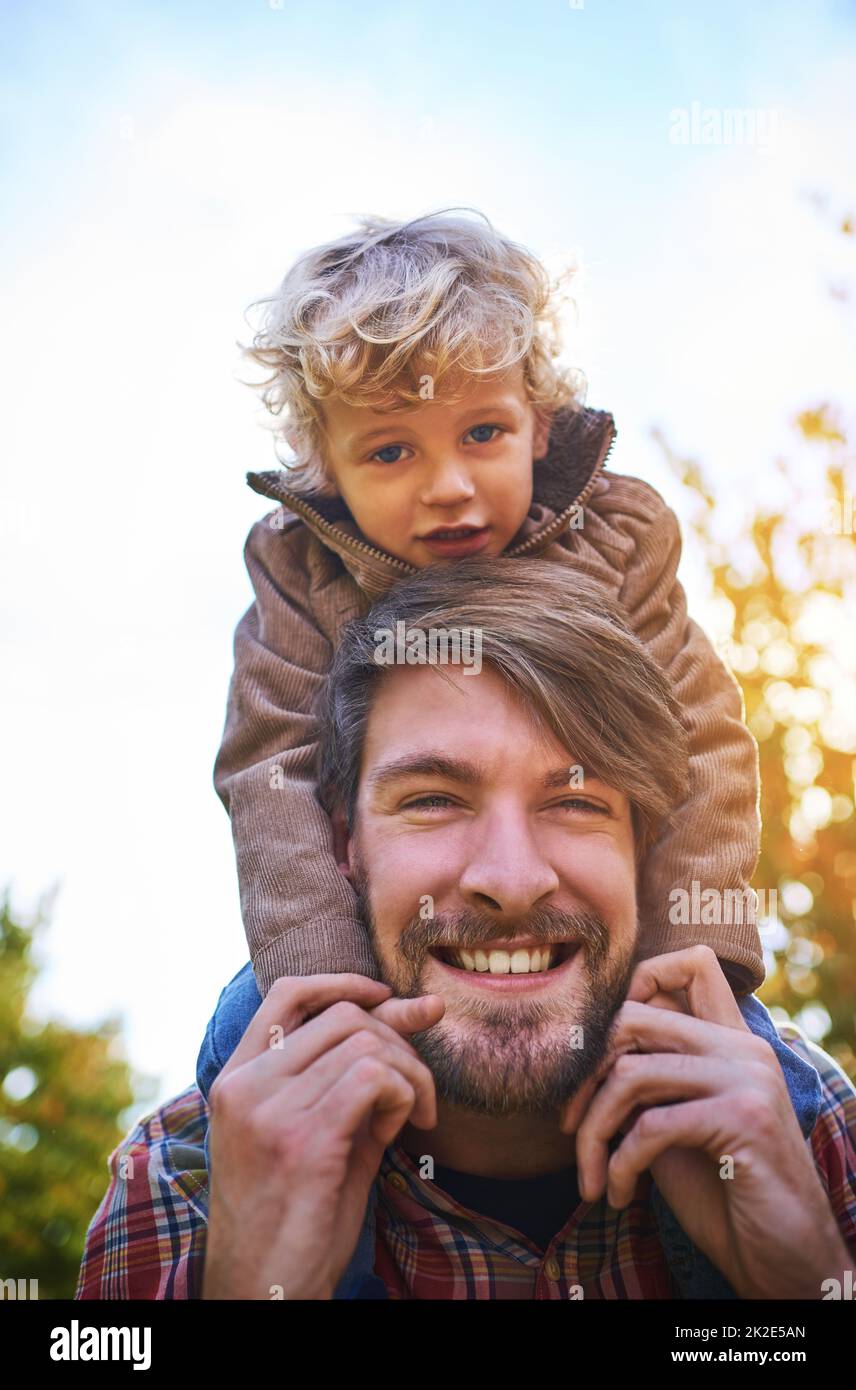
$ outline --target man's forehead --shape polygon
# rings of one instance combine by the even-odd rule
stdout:
[[[536,723],[524,708],[516,691],[487,663],[477,674],[467,675],[453,667],[399,666],[388,670],[376,691],[367,724],[360,780],[377,788],[407,776],[426,775],[450,778],[472,785],[484,783],[513,768],[516,776],[547,786],[579,786],[586,777],[594,781],[597,775],[587,763],[584,750],[574,753],[564,748],[553,734]]]
[[[409,663],[406,659],[393,662],[385,667],[382,679],[375,685],[366,728],[366,742],[375,757],[384,749],[398,744],[409,749],[419,735],[440,749],[454,735],[466,740],[481,734],[488,748],[504,724],[519,723],[521,727],[518,737],[533,743],[539,735],[507,681],[486,661],[479,670],[465,670],[463,664],[450,660],[419,660]]]

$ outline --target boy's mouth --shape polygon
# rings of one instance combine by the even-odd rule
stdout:
[[[418,538],[431,553],[444,557],[454,557],[474,553],[483,548],[490,537],[490,526],[478,527],[467,526],[440,528]]]

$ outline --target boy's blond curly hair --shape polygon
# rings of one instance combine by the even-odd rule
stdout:
[[[324,458],[325,430],[319,402],[335,394],[346,403],[386,411],[413,408],[429,394],[435,398],[444,379],[443,400],[460,400],[475,379],[500,375],[522,359],[526,392],[535,409],[580,408],[585,394],[585,376],[576,369],[559,366],[561,305],[565,302],[564,282],[576,272],[573,264],[553,280],[534,254],[500,234],[477,209],[451,208],[403,222],[374,216],[358,218],[358,230],[300,254],[276,292],[249,305],[270,305],[250,347],[239,344],[243,356],[273,371],[263,383],[243,382],[259,393],[268,411],[281,420],[274,434],[291,445],[295,458],[280,461],[290,470],[289,486],[296,492],[336,495]],[[470,217],[447,215],[474,210],[484,225]]]

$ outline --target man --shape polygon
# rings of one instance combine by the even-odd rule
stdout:
[[[77,1297],[327,1298],[378,1294],[398,1298],[666,1298],[689,1294],[680,1237],[712,1276],[708,1291],[740,1298],[823,1298],[828,1280],[844,1281],[856,1258],[856,1091],[829,1057],[790,1029],[788,1047],[820,1069],[821,1107],[808,1141],[802,1136],[777,1054],[750,1030],[712,951],[704,947],[646,959],[635,906],[639,865],[686,783],[684,739],[668,683],[598,588],[547,563],[475,560],[427,570],[389,594],[348,631],[333,664],[321,713],[321,789],[334,821],[342,866],[358,890],[384,984],[351,974],[281,979],[254,1013],[244,1004],[239,1037],[219,1038],[222,1068],[210,1089],[210,1184],[205,1103],[194,1087],[146,1120],[113,1157],[116,1176],[90,1228]],[[378,642],[402,620],[408,631],[478,632],[482,646],[479,674],[446,665],[378,665]]]

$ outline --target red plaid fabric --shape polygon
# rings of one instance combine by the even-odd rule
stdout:
[[[652,1183],[650,1174],[642,1175],[633,1202],[619,1212],[609,1208],[604,1197],[594,1203],[580,1202],[544,1251],[516,1229],[461,1206],[432,1181],[421,1178],[417,1163],[396,1143],[387,1149],[378,1175],[376,1269],[391,1299],[667,1299],[679,1296],[665,1261],[648,1199]],[[75,1298],[80,1299],[191,1299],[201,1297],[209,1193],[203,1148],[208,1120],[207,1103],[194,1085],[140,1121],[110,1157],[111,1183],[89,1226]],[[814,1160],[843,1237],[856,1262],[856,1088],[834,1061],[791,1024],[777,1025],[780,1035],[820,1072],[822,1105],[810,1139]]]

